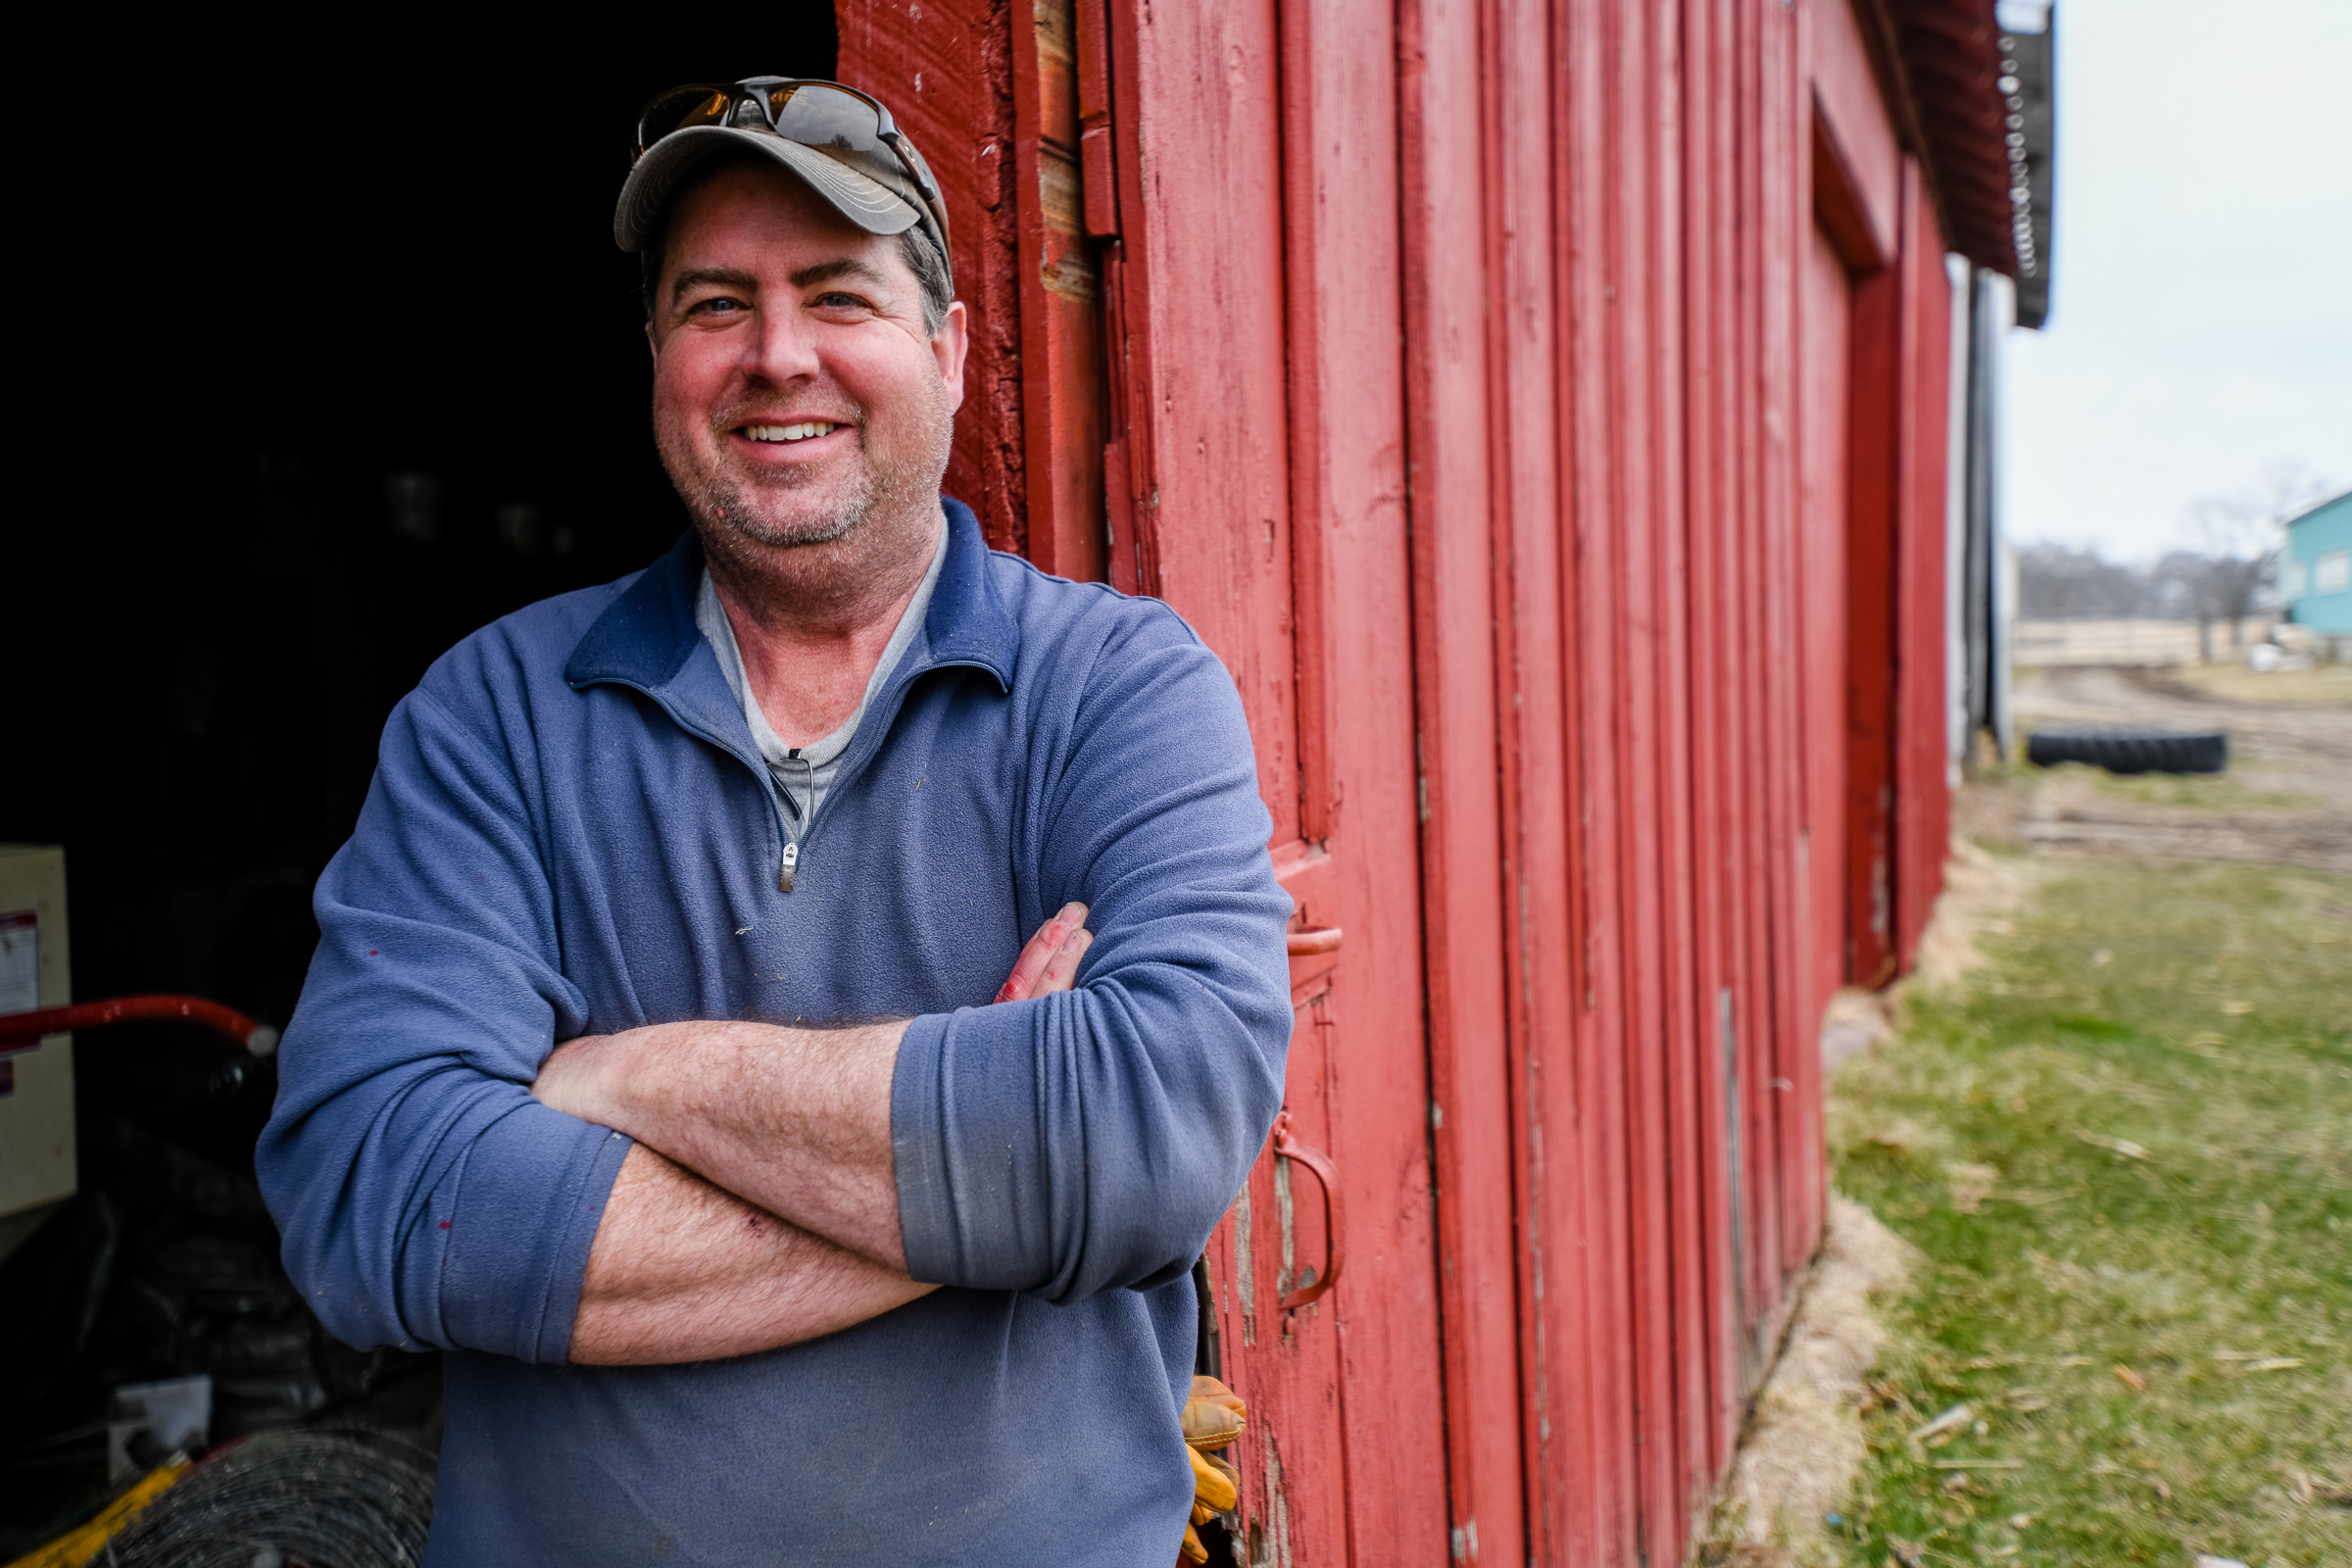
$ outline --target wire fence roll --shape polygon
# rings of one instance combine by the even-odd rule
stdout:
[[[165,1492],[95,1558],[93,1568],[415,1568],[422,1559],[435,1484],[430,1471],[386,1443],[327,1432],[283,1431],[259,1435],[235,1446]]]

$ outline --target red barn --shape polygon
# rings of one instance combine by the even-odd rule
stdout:
[[[1989,0],[1402,0],[1391,10],[1324,1],[838,0],[839,76],[888,100],[948,183],[958,278],[977,315],[977,363],[950,489],[974,501],[995,541],[1055,570],[1167,598],[1226,660],[1250,707],[1277,864],[1294,897],[1295,1035],[1286,1124],[1210,1249],[1215,1358],[1251,1401],[1240,1545],[1251,1562],[1671,1562],[1684,1556],[1817,1242],[1825,1204],[1818,1028],[1837,986],[1882,984],[1905,967],[1937,889],[1947,829],[1946,594],[1955,300],[1946,252],[2018,272],[2014,74]]]
[[[608,240],[628,110],[676,81],[832,74],[886,100],[943,176],[977,350],[951,480],[999,543],[1059,572],[1166,597],[1227,662],[1250,710],[1278,865],[1293,895],[1297,1027],[1283,1128],[1210,1246],[1206,1357],[1250,1399],[1238,1548],[1251,1564],[1664,1564],[1684,1557],[1820,1236],[1825,1198],[1818,1029],[1832,991],[1902,971],[1938,889],[1957,689],[1971,723],[1995,719],[1986,629],[1990,274],[2016,276],[2021,319],[2041,309],[2048,202],[2034,163],[2048,38],[2007,35],[1984,0],[789,0],[717,29],[359,17],[353,40],[206,15],[168,40],[223,158],[156,158],[157,110],[89,111],[83,74],[52,70],[41,120],[78,127],[26,204],[131,266],[137,332],[90,337],[87,312],[43,315],[34,475],[64,489],[18,550],[24,647],[40,651],[22,724],[53,760],[0,778],[0,836],[67,847],[79,993],[200,992],[282,1024],[314,942],[307,895],[358,811],[382,716],[443,648],[507,609],[643,565],[684,521],[646,440],[635,264]],[[159,1033],[84,1078],[85,1169],[133,1189],[125,1127],[244,1177],[269,1080],[173,1079],[194,1047]],[[222,1394],[217,1435],[312,1418],[326,1400],[302,1335],[290,1361]],[[120,438],[124,376],[194,386],[152,439]],[[93,1431],[68,1400],[7,1441]],[[92,1511],[112,1493],[97,1438],[75,1462]],[[97,1400],[108,1362],[92,1351],[57,1396]]]

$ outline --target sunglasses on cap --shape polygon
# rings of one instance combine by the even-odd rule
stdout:
[[[830,148],[876,158],[891,156],[913,187],[945,257],[949,228],[945,203],[926,164],[882,104],[861,92],[829,80],[756,76],[737,83],[687,84],[668,89],[648,102],[638,117],[631,167],[659,141],[676,131],[697,126],[734,124],[738,104],[755,107],[768,130],[786,140],[813,148]]]

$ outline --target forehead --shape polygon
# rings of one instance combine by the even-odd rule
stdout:
[[[873,235],[850,222],[790,172],[774,164],[736,162],[696,182],[673,206],[667,226],[663,256],[664,271],[722,261],[731,267],[753,270],[762,261],[790,271],[814,260],[848,256],[878,263],[884,257],[897,262],[899,247],[896,237]]]

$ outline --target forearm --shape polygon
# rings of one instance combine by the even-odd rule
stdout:
[[[824,1031],[732,1022],[689,1022],[645,1028],[568,1045],[542,1073],[540,1097],[581,1118],[615,1128],[747,1202],[896,1272],[905,1269],[891,1136],[892,1079],[904,1021]]]
[[[742,1355],[815,1339],[892,1310],[933,1289],[764,1212],[640,1144],[624,1158],[592,1247],[571,1340],[570,1360],[584,1364],[665,1364]]]

